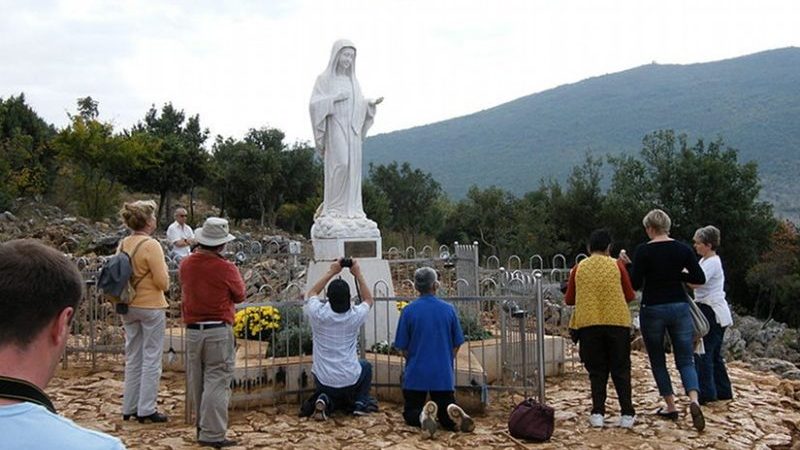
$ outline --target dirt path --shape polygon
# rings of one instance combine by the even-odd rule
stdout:
[[[477,418],[477,429],[471,434],[440,432],[434,441],[421,440],[418,431],[403,424],[400,404],[381,403],[382,412],[364,417],[335,416],[326,423],[296,418],[296,405],[290,404],[231,412],[231,423],[228,437],[240,441],[239,449],[264,448],[287,449],[362,449],[373,448],[412,449],[469,448],[473,449],[522,448],[673,449],[694,448],[735,449],[800,448],[800,383],[781,380],[770,374],[752,372],[740,363],[731,364],[730,371],[736,399],[703,407],[708,427],[704,433],[695,432],[685,410],[677,423],[662,420],[651,414],[658,408],[660,401],[644,355],[634,351],[633,360],[634,403],[637,409],[637,422],[632,430],[617,429],[618,405],[610,386],[606,429],[590,429],[587,419],[590,404],[588,380],[580,366],[560,377],[547,379],[548,401],[556,410],[556,429],[551,442],[537,445],[520,443],[508,436],[506,424],[511,403],[522,400],[519,396],[494,397],[485,415]],[[62,372],[52,381],[49,391],[61,413],[82,425],[101,430],[121,437],[129,449],[182,449],[201,448],[194,445],[195,427],[183,424],[183,373],[165,372],[159,399],[159,408],[171,416],[171,423],[156,425],[122,421],[119,413],[122,388],[121,367],[113,370],[90,373],[73,370]],[[674,387],[679,388],[678,377],[674,369],[671,373]]]

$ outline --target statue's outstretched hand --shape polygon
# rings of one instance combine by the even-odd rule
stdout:
[[[385,97],[378,97],[378,98],[371,101],[369,103],[371,106],[375,106],[383,102],[384,98]]]

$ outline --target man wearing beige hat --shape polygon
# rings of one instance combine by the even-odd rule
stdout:
[[[235,310],[234,304],[244,301],[246,291],[242,277],[235,265],[220,256],[226,244],[236,238],[230,234],[227,220],[211,216],[194,234],[198,245],[195,251],[182,261],[179,269],[182,291],[182,315],[186,328],[187,374],[187,391],[195,412],[198,444],[218,448],[236,445],[235,441],[226,438],[228,411],[235,358],[234,339],[232,328]]]

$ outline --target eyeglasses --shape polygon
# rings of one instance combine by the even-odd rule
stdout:
[[[178,214],[177,217],[187,217],[187,214]]]

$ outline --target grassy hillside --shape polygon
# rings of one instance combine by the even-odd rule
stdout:
[[[563,181],[573,166],[581,163],[587,150],[595,154],[638,153],[642,137],[653,130],[669,128],[689,135],[691,142],[700,137],[710,141],[721,135],[729,145],[740,150],[740,161],[758,161],[764,187],[763,196],[774,204],[779,212],[796,218],[800,212],[800,184],[795,180],[800,168],[800,48],[784,48],[717,62],[687,65],[648,65],[613,74],[593,78],[528,96],[470,115],[428,125],[370,137],[365,144],[365,164],[404,161],[431,173],[452,197],[461,198],[471,185],[488,186],[494,184],[519,194],[538,188],[540,178],[551,177]]]

